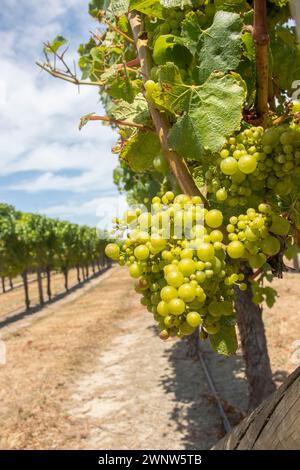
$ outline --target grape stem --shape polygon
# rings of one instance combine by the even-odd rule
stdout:
[[[268,105],[269,91],[268,52],[269,35],[267,29],[267,7],[266,0],[254,0],[254,13],[253,36],[256,52],[256,65],[257,87],[257,112],[259,116],[260,124],[265,128],[267,127],[268,113],[269,109]]]
[[[119,126],[123,126],[136,128],[147,131],[153,131],[153,128],[146,126],[142,124],[130,122],[125,120],[115,119],[108,116],[90,115],[83,117],[83,120],[88,121],[102,121],[106,122],[113,123]]]
[[[117,68],[119,69],[122,69],[124,67],[133,67],[140,66],[140,62],[139,58],[136,58],[132,60],[127,62],[128,63],[117,64]]]
[[[121,36],[127,41],[132,44],[134,44],[134,40],[125,33],[122,31],[117,27],[109,20],[107,19],[103,19],[102,17],[102,21],[104,21],[109,27],[110,28],[116,32]]]
[[[256,279],[263,271],[263,270],[264,269],[261,268],[257,269],[252,275],[251,274],[249,278],[252,280]]]
[[[184,159],[169,147],[168,140],[168,133],[170,129],[170,125],[166,117],[161,112],[156,109],[148,102],[148,108],[161,144],[163,152],[169,164],[169,166],[177,181],[182,191],[186,194],[190,196],[200,195],[205,205],[208,205],[208,201],[200,191],[192,177],[190,172]],[[144,83],[150,78],[151,72],[151,58],[147,38],[144,31],[142,35],[142,20],[139,13],[132,11],[128,16],[132,31],[134,40],[141,66],[141,73]]]

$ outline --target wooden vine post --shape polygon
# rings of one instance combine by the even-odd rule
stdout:
[[[212,450],[299,450],[300,446],[300,367],[298,367],[287,379],[279,389],[267,399],[228,434],[214,446]]]

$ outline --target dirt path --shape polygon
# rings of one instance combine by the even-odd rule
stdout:
[[[0,418],[1,422],[0,448],[22,449],[209,449],[222,435],[221,422],[200,365],[188,356],[187,342],[172,340],[161,342],[157,337],[153,320],[140,304],[125,270],[114,268],[104,278],[81,295],[70,299],[17,331],[6,331],[7,364],[0,367]],[[240,354],[230,359],[219,357],[212,353],[207,345],[203,345],[204,353],[218,390],[233,422],[238,418],[237,409],[245,410],[247,399],[247,387],[244,375],[244,366]],[[277,308],[273,309],[272,316],[281,315],[285,298]],[[276,343],[271,342],[271,357],[275,357]],[[270,315],[267,311],[267,329],[270,322]],[[277,344],[281,337],[276,335]]]
[[[73,398],[75,403],[69,411],[73,416],[82,420],[86,419],[90,423],[91,431],[84,448],[103,449],[174,449],[209,448],[212,443],[217,440],[220,429],[220,419],[213,405],[209,403],[205,396],[208,392],[203,374],[198,363],[194,363],[187,355],[186,344],[173,341],[165,343],[158,341],[157,333],[149,316],[124,321],[122,325],[124,329],[123,335],[115,338],[108,349],[100,356],[95,372],[84,376],[78,381]]]

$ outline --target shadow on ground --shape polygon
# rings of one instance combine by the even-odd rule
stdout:
[[[177,341],[165,352],[166,358],[174,373],[166,375],[162,374],[160,382],[166,393],[174,394],[174,406],[170,417],[173,422],[175,421],[177,429],[181,436],[183,446],[186,450],[211,448],[225,433],[222,420],[216,405],[216,401],[208,386],[206,377],[199,361],[190,357],[190,348],[187,341]],[[201,350],[215,386],[231,425],[234,426],[240,422],[247,413],[248,399],[248,388],[245,376],[245,366],[241,354],[228,358],[217,355],[211,348],[208,341],[201,342]],[[283,371],[276,371],[273,378],[279,385],[288,375]]]

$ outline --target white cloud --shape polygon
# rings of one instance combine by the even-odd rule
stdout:
[[[52,206],[40,210],[39,212],[51,217],[53,216],[61,218],[68,218],[92,215],[98,222],[99,228],[104,229],[110,229],[112,225],[112,219],[115,217],[121,217],[128,206],[125,195],[120,195],[118,196],[106,196],[94,198],[81,204],[75,203],[71,201],[65,204]]]
[[[103,168],[93,168],[93,171],[82,172],[79,176],[73,176],[59,175],[49,172],[44,173],[38,177],[25,180],[7,187],[9,189],[25,191],[29,193],[37,193],[37,192],[53,190],[58,191],[71,191],[75,193],[92,192],[105,192],[112,191],[114,188],[112,182],[112,168],[106,166]]]
[[[115,205],[119,206],[119,216],[125,209],[126,205],[124,196],[119,198],[112,179],[112,172],[117,163],[117,157],[111,154],[110,149],[118,135],[108,127],[92,121],[80,133],[78,129],[79,117],[92,111],[103,115],[96,87],[80,87],[80,94],[75,86],[58,80],[39,70],[34,61],[41,55],[43,42],[60,34],[71,39],[69,55],[70,63],[75,55],[75,47],[89,38],[89,29],[96,29],[96,24],[88,15],[88,0],[21,0],[1,0],[0,52],[1,70],[0,87],[0,177],[8,195],[10,190],[18,191],[20,201],[23,193],[27,193],[26,200],[32,201],[32,210],[48,205],[43,203],[49,193],[48,207],[40,211],[50,216],[67,218],[86,221],[90,215],[90,220],[99,220],[99,225],[110,225],[111,218],[115,216]],[[51,191],[55,192],[55,204],[51,203]],[[92,199],[86,201],[88,193]],[[4,183],[8,176],[10,183]],[[83,197],[85,202],[77,201]]]

